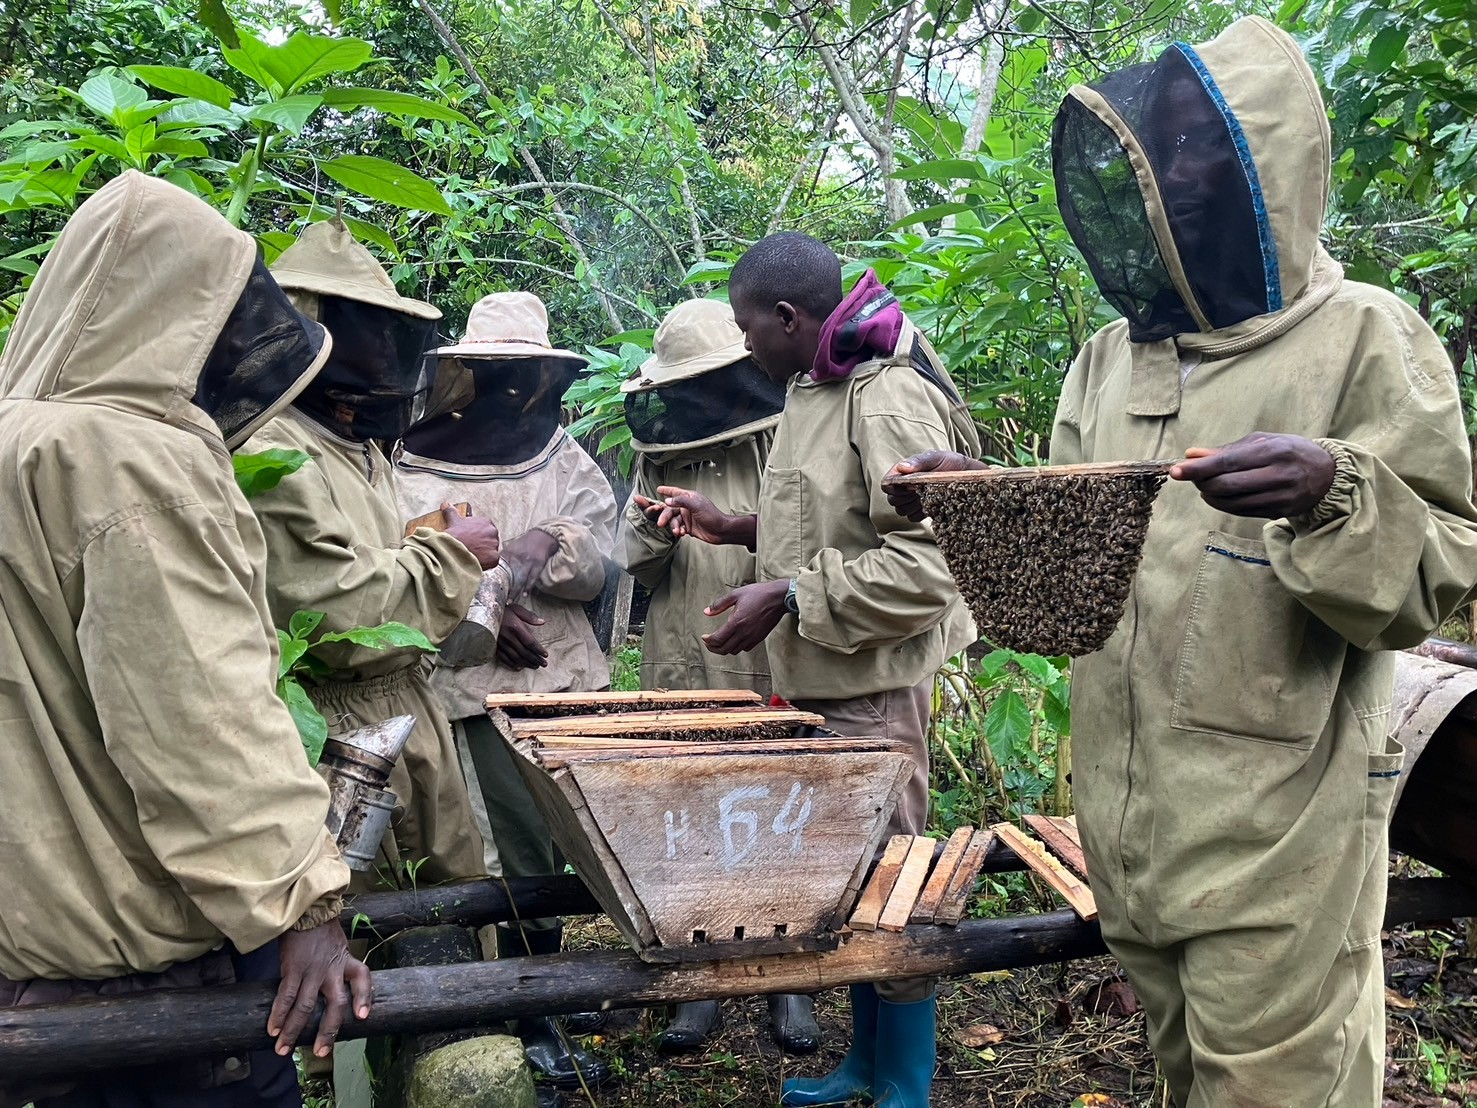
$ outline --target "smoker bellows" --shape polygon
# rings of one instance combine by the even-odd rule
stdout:
[[[1118,624],[1140,559],[1154,501],[1172,462],[1153,461],[918,474],[893,479],[897,484],[918,484],[943,554],[984,638],[997,645],[1032,654],[1081,656],[1101,648]]]

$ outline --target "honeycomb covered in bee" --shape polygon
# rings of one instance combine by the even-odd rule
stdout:
[[[1162,471],[1101,474],[1045,474],[1022,479],[937,482],[920,489],[941,550],[983,637],[997,646],[1051,656],[1080,656],[1099,650],[1118,626],[1140,558],[1155,499],[1167,476]]]

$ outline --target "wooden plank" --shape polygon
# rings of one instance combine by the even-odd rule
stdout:
[[[966,483],[986,483],[1000,481],[1026,481],[1049,477],[1119,476],[1168,473],[1169,469],[1178,462],[1174,460],[1150,460],[1075,464],[1052,466],[993,467],[986,469],[959,471],[934,471],[888,477],[883,483],[883,488],[937,484]]]
[[[561,740],[532,739],[532,751],[545,767],[557,762],[615,759],[629,757],[689,757],[711,754],[768,756],[778,754],[805,754],[828,756],[840,753],[908,753],[907,745],[893,740],[795,740],[787,739],[735,740],[727,742],[599,739],[589,740],[571,736]]]
[[[811,713],[790,709],[755,708],[730,709],[711,709],[644,712],[618,712],[596,715],[558,717],[545,719],[510,719],[512,734],[515,738],[567,735],[613,736],[656,735],[680,737],[683,732],[738,732],[761,728],[795,728],[824,724],[824,717]]]
[[[552,775],[536,764],[525,749],[512,743],[514,765],[549,827],[552,837],[628,942],[638,949],[656,941],[656,934],[650,919],[619,861],[589,811],[576,782],[566,770]]]
[[[875,931],[884,907],[906,859],[912,842],[912,836],[899,834],[891,838],[849,921],[849,926],[855,930],[864,931]]]
[[[907,857],[878,923],[879,929],[896,932],[901,931],[907,924],[915,903],[927,877],[933,858],[936,840],[922,836],[913,838]]]
[[[875,829],[867,852],[859,859],[850,879],[843,890],[830,924],[831,931],[849,934],[851,930],[845,918],[856,903],[863,883],[867,878],[868,872],[880,862],[878,848],[909,780],[915,771],[916,764],[910,751],[903,749],[891,787],[877,799],[879,822]],[[886,898],[884,893],[878,906],[878,916]],[[872,916],[874,928],[877,916]]]
[[[909,919],[909,924],[933,923],[935,914],[946,893],[950,881],[974,835],[974,828],[966,826],[956,829],[946,842],[943,853],[935,864],[926,884],[915,905]]]
[[[439,509],[415,518],[405,523],[404,536],[408,538],[416,530],[423,527],[438,531],[446,531],[446,525],[443,511]],[[472,512],[468,502],[461,502],[453,505],[454,510],[463,517],[469,517]]]
[[[569,766],[589,812],[628,879],[663,946],[817,933],[826,929],[860,858],[870,854],[878,825],[886,822],[877,798],[891,790],[904,753],[838,753],[820,757],[809,754],[737,757],[718,754],[685,758],[678,774],[666,759],[631,759],[576,763]]]
[[[979,874],[996,840],[995,834],[986,828],[975,832],[965,853],[949,882],[944,897],[935,911],[934,923],[952,927],[959,924]]]
[[[1097,919],[1096,904],[1090,889],[1073,875],[1047,851],[1045,847],[1012,824],[1000,823],[992,828],[996,835],[1020,856],[1022,860],[1062,897],[1085,922]]]
[[[735,689],[731,690],[648,690],[624,692],[598,691],[539,693],[492,694],[485,698],[486,709],[500,709],[512,717],[531,715],[586,714],[602,710],[641,711],[662,708],[695,708],[715,706],[764,705],[759,693],[750,690]]]
[[[1027,815],[1024,820],[1042,842],[1079,878],[1086,881],[1088,876],[1085,856],[1076,833],[1075,823],[1064,818],[1039,815]]]

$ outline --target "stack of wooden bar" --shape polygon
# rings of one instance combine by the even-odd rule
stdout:
[[[1086,867],[1074,819],[1031,815],[1024,820],[1041,841],[1009,823],[996,824],[986,831],[961,826],[942,846],[932,837],[897,835],[891,839],[847,924],[853,931],[902,931],[906,926],[921,924],[957,925],[962,918],[991,844],[997,840],[1016,854],[1075,910],[1085,922],[1097,919],[1096,904],[1086,882]]]

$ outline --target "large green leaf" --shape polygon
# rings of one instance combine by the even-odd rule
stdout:
[[[215,78],[203,73],[183,67],[148,65],[134,65],[128,67],[128,71],[155,88],[180,96],[201,100],[223,109],[229,109],[234,95],[230,88]]]
[[[370,242],[381,248],[388,256],[398,259],[401,255],[400,249],[394,238],[382,228],[372,223],[345,214],[340,217],[359,242]],[[307,205],[297,205],[292,209],[300,216],[307,217],[310,224],[335,218],[338,213]]]
[[[374,627],[361,627],[322,635],[318,641],[322,643],[345,642],[378,650],[413,648],[428,652],[437,652],[437,648],[421,631],[398,622],[390,621]]]
[[[403,208],[449,216],[454,213],[441,192],[430,182],[404,167],[380,158],[364,155],[345,155],[318,164],[320,170],[334,181],[358,193]]]
[[[310,117],[324,102],[323,96],[316,94],[295,94],[252,106],[241,113],[244,118],[253,122],[274,124],[295,135],[300,133]]]
[[[984,179],[986,175],[985,170],[978,162],[968,159],[941,159],[922,162],[896,170],[891,176],[896,179],[905,180],[926,180],[944,183],[948,183],[960,180],[977,180]]]
[[[233,49],[239,47],[238,31],[231,16],[225,7],[223,0],[197,0],[197,16],[201,24],[214,33],[224,47]]]
[[[1029,739],[1031,728],[1031,712],[1023,698],[1012,689],[998,694],[992,702],[985,718],[985,738],[997,762],[1004,764],[1014,761]]]
[[[326,106],[344,112],[365,108],[393,115],[466,123],[471,122],[464,114],[447,105],[408,93],[370,88],[345,87],[328,89],[323,94],[323,102]]]
[[[100,116],[121,126],[133,110],[142,107],[148,100],[147,91],[110,73],[102,73],[88,79],[77,91],[78,98],[88,107]]]
[[[294,667],[306,652],[310,645],[306,639],[285,633],[280,629],[276,629],[279,646],[279,669],[278,674],[279,680],[288,676],[292,671]]]
[[[373,57],[372,46],[364,40],[315,35],[300,31],[280,45],[270,46],[245,31],[239,33],[240,48],[223,50],[228,64],[277,96],[293,93],[317,78],[338,72],[352,72]]]
[[[232,461],[236,480],[247,499],[276,487],[282,479],[300,469],[312,459],[304,451],[285,449],[270,449],[257,453],[240,453],[233,455]]]
[[[286,705],[297,727],[310,766],[317,766],[328,736],[327,722],[312,702],[299,682],[289,675],[279,682],[278,693]]]

